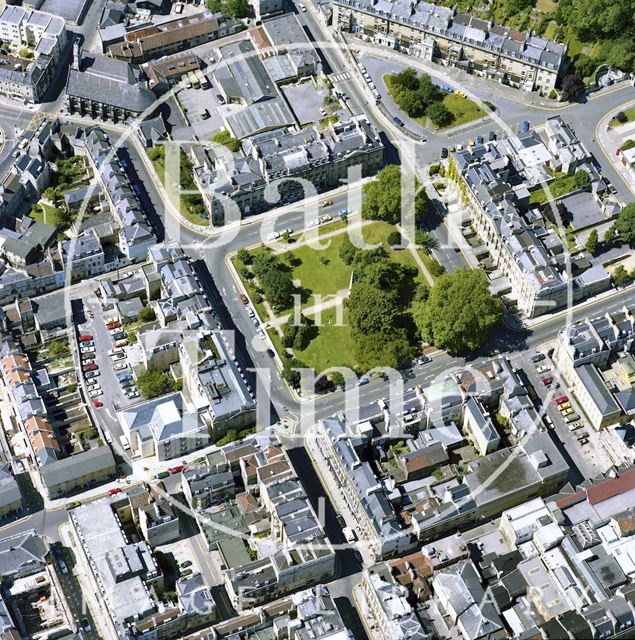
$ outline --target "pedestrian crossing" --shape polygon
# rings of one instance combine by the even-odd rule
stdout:
[[[343,71],[335,74],[333,74],[329,77],[335,82],[342,82],[350,79],[351,77],[350,73],[347,71]]]

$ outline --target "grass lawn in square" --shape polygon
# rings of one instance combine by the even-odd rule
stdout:
[[[317,337],[313,339],[306,349],[294,351],[296,358],[318,372],[334,366],[345,366],[354,368],[356,364],[354,360],[354,343],[347,320],[347,314],[345,309],[343,320],[344,326],[336,326],[336,309],[332,308],[323,311],[321,317],[321,323]]]
[[[467,98],[463,98],[454,94],[446,94],[443,99],[443,104],[454,116],[453,121],[446,128],[454,127],[468,123],[484,116],[485,112],[479,107],[477,103]]]

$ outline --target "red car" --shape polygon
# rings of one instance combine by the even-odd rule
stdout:
[[[554,402],[557,405],[563,404],[569,400],[567,396],[562,396],[560,397],[555,399]]]
[[[121,327],[121,323],[117,321],[109,323],[106,326],[109,330]]]
[[[83,365],[82,367],[82,371],[85,372],[96,370],[99,367],[95,364],[91,364],[87,365]]]
[[[94,407],[97,408],[103,407],[103,402],[99,401],[94,401],[93,404]]]
[[[85,335],[80,335],[79,337],[79,341],[82,342],[89,341],[93,339],[92,335],[87,334]]]
[[[249,301],[246,295],[242,293],[239,295],[240,299],[243,303],[243,304],[247,305]]]
[[[181,472],[185,469],[185,465],[179,465],[168,469],[168,471],[172,474],[176,474]]]
[[[122,489],[117,487],[109,490],[108,493],[109,496],[113,496],[122,492]]]
[[[543,379],[542,380],[542,384],[546,386],[552,383],[553,379],[552,377],[548,377]]]

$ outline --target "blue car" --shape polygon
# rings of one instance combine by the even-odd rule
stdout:
[[[120,383],[132,380],[133,376],[130,374],[123,374],[118,376],[118,380]]]
[[[344,208],[337,212],[339,216],[350,215],[351,212],[350,211],[348,208]]]
[[[523,133],[527,133],[529,130],[530,125],[529,121],[525,120],[523,123],[522,127],[522,131]]]
[[[357,384],[358,386],[362,386],[367,384],[369,383],[369,379],[365,376],[363,376],[358,380]]]
[[[395,116],[396,117],[393,117],[394,122],[400,127],[404,127],[404,123],[399,117]]]

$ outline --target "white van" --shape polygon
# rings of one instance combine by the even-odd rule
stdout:
[[[357,537],[355,533],[352,528],[348,527],[343,527],[342,532],[347,542],[347,543],[351,544],[355,542],[357,539]]]

